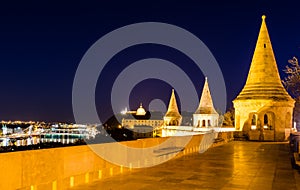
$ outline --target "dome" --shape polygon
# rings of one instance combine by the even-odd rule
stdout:
[[[138,109],[137,108],[136,115],[145,115],[146,113],[145,109],[142,107],[142,103]]]

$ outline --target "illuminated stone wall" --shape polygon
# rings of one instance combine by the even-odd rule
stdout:
[[[119,166],[111,163],[101,158],[92,151],[89,146],[75,146],[73,147],[57,148],[38,150],[14,152],[12,153],[0,153],[0,190],[13,190],[17,189],[22,190],[55,190],[66,189],[80,184],[89,183],[96,180],[100,180],[111,176],[123,173],[133,172],[134,168]],[[201,143],[203,135],[192,136],[192,138],[185,148],[185,149],[176,155],[177,157],[192,153],[197,152],[201,149],[206,149],[205,144]],[[121,144],[131,147],[141,148],[155,146],[167,140],[169,138],[151,138],[134,141],[121,142]],[[228,139],[233,137],[232,132],[220,134],[225,140],[226,143]],[[174,137],[174,143],[181,140],[182,137]],[[107,144],[93,145],[101,149],[101,146],[107,146]],[[140,163],[145,162],[137,157],[136,159]],[[126,152],[118,152],[115,154],[126,154]],[[133,155],[127,155],[128,158]]]
[[[272,141],[284,141],[288,139],[292,125],[293,103],[287,102],[278,102],[270,100],[249,100],[241,102],[235,103],[235,113],[236,115],[235,120],[235,124],[236,130],[241,130],[248,134],[249,140]],[[267,124],[265,123],[265,119],[264,117],[267,113],[270,116],[268,117],[269,123]],[[256,115],[255,123],[253,123],[253,115]],[[256,128],[251,129],[254,125]]]

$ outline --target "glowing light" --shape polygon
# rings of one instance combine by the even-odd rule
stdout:
[[[141,103],[139,108],[137,109],[136,114],[137,115],[145,115],[146,113],[145,109],[142,107],[142,103]]]
[[[121,111],[121,114],[124,115],[127,113],[127,107],[125,107],[125,109]]]
[[[251,130],[256,130],[256,125],[252,125],[251,128]]]

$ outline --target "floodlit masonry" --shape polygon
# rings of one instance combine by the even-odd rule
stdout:
[[[135,118],[122,118],[122,126],[128,129],[132,130],[137,138],[145,138],[155,136],[167,137],[168,136],[181,136],[194,135],[208,133],[213,131],[217,132],[234,131],[234,128],[220,128],[222,122],[219,118],[219,115],[216,111],[213,104],[213,100],[211,96],[207,77],[206,76],[204,85],[198,107],[192,117],[193,121],[191,125],[187,126],[182,125],[182,116],[179,111],[176,98],[174,88],[172,90],[167,110],[162,120],[156,118],[156,120],[147,118],[146,116],[146,112],[142,106],[142,103],[136,111],[128,111],[126,110],[121,114],[125,116],[130,114]],[[153,131],[153,136],[148,132],[151,130]],[[138,135],[135,133],[141,133]],[[150,127],[147,129],[146,127]]]
[[[235,128],[239,131],[243,131],[248,135],[250,140],[271,141],[284,141],[289,137],[292,126],[292,121],[294,104],[295,102],[287,92],[283,86],[279,75],[275,58],[265,20],[266,16],[262,16],[262,22],[251,65],[246,83],[243,89],[233,102],[235,110]]]
[[[175,94],[173,89],[171,96],[167,112],[164,118],[164,124],[162,127],[161,137],[171,136],[181,136],[194,135],[208,133],[213,132],[230,131],[234,131],[234,128],[220,128],[221,124],[219,119],[219,115],[216,111],[213,104],[213,100],[211,96],[207,78],[205,78],[205,82],[200,100],[199,105],[197,109],[193,115],[193,126],[180,126],[182,118],[178,110]]]

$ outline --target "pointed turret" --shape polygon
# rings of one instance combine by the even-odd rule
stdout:
[[[255,49],[247,79],[246,83],[243,89],[236,99],[236,100],[249,99],[269,99],[286,100],[290,100],[291,98],[286,91],[283,86],[279,75],[276,62],[266,24],[265,20],[266,16],[264,14],[262,17],[262,22],[258,38]]]
[[[164,117],[165,126],[166,125],[179,125],[181,124],[181,120],[182,118],[178,110],[178,108],[175,95],[174,89],[172,89],[172,92],[168,107],[168,109]]]
[[[173,88],[172,91],[171,97],[169,103],[168,109],[165,115],[165,116],[170,117],[181,117],[180,113],[179,113],[177,104],[174,90]]]
[[[208,83],[207,77],[205,77],[205,81],[201,96],[199,105],[197,109],[193,115],[193,126],[196,127],[214,127],[218,126],[218,121],[219,115],[216,111],[213,105],[213,101],[211,95]]]
[[[205,77],[205,82],[202,93],[200,100],[200,102],[198,108],[195,113],[196,114],[217,114],[217,113],[213,105],[213,101],[211,95],[208,83],[207,77]]]
[[[293,120],[292,115],[293,115],[294,101],[290,96],[282,85],[270,39],[265,21],[266,17],[262,15],[262,21],[256,45],[247,79],[245,86],[237,97],[233,102],[235,110],[235,129],[241,131],[248,136],[249,140],[270,141],[284,141],[288,139]]]

